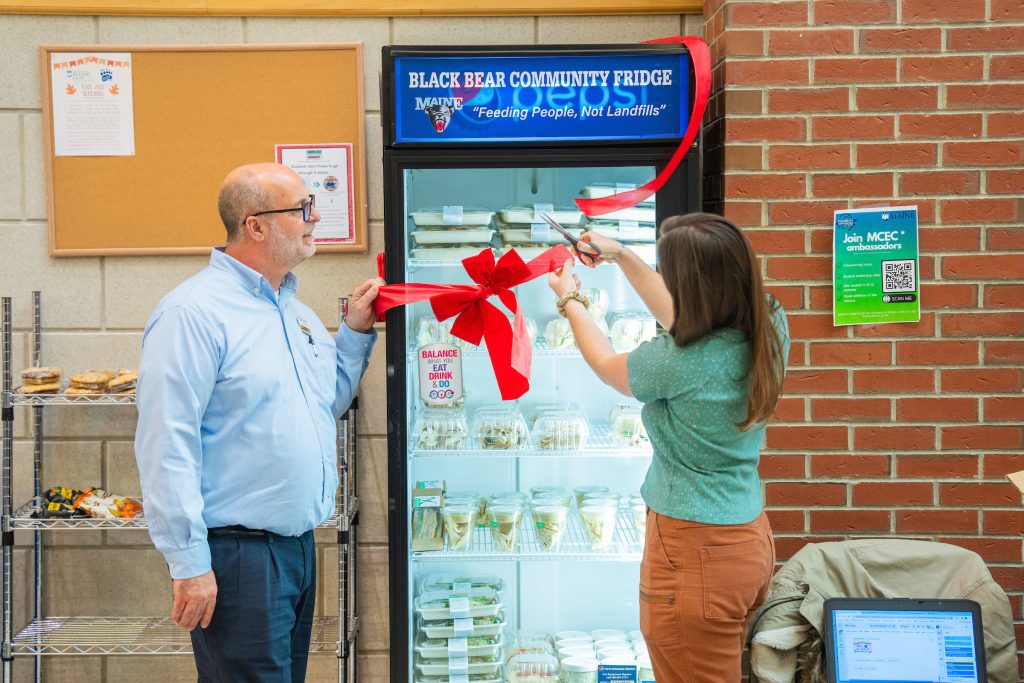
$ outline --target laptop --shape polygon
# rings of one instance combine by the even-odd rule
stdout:
[[[884,599],[834,598],[824,602],[824,643],[828,683],[987,683],[981,611],[978,603],[968,600],[920,599],[895,598]]]

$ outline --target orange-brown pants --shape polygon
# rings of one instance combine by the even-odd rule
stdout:
[[[765,597],[774,568],[775,555],[774,542],[769,523],[764,513],[750,523],[739,525],[711,525],[670,518],[648,509],[645,548],[640,575],[640,628],[647,643],[657,683],[736,683],[740,682],[742,649],[748,621]]]

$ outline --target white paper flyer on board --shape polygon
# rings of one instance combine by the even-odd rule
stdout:
[[[354,224],[352,171],[352,145],[347,142],[315,145],[275,145],[276,161],[292,169],[302,178],[310,192],[315,195],[315,206],[321,217],[312,234],[317,244],[338,244],[353,243],[355,235]]]
[[[54,132],[54,150],[56,156],[131,156],[135,155],[131,53],[51,53],[51,96]]]

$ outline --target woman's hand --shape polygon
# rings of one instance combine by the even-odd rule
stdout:
[[[580,240],[592,243],[598,247],[603,255],[612,255],[620,253],[624,246],[620,242],[605,236],[595,231],[587,231],[581,235]],[[595,267],[598,263],[607,262],[604,258],[599,256],[595,256],[588,251],[584,251],[590,263],[590,267]],[[577,249],[573,251],[579,253]]]
[[[571,272],[576,258],[570,258],[564,263],[562,267],[548,274],[548,284],[557,297],[561,297],[569,292],[574,291],[579,289],[581,284],[579,278]]]

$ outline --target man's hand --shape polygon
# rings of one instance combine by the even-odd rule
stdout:
[[[173,604],[171,618],[182,630],[191,631],[198,625],[205,629],[210,623],[215,609],[217,590],[217,586],[214,574],[212,570],[204,574],[188,579],[173,579]]]
[[[371,329],[376,319],[373,303],[378,294],[379,288],[387,283],[379,277],[367,281],[358,286],[352,295],[346,320],[346,324],[356,332],[365,333]]]

